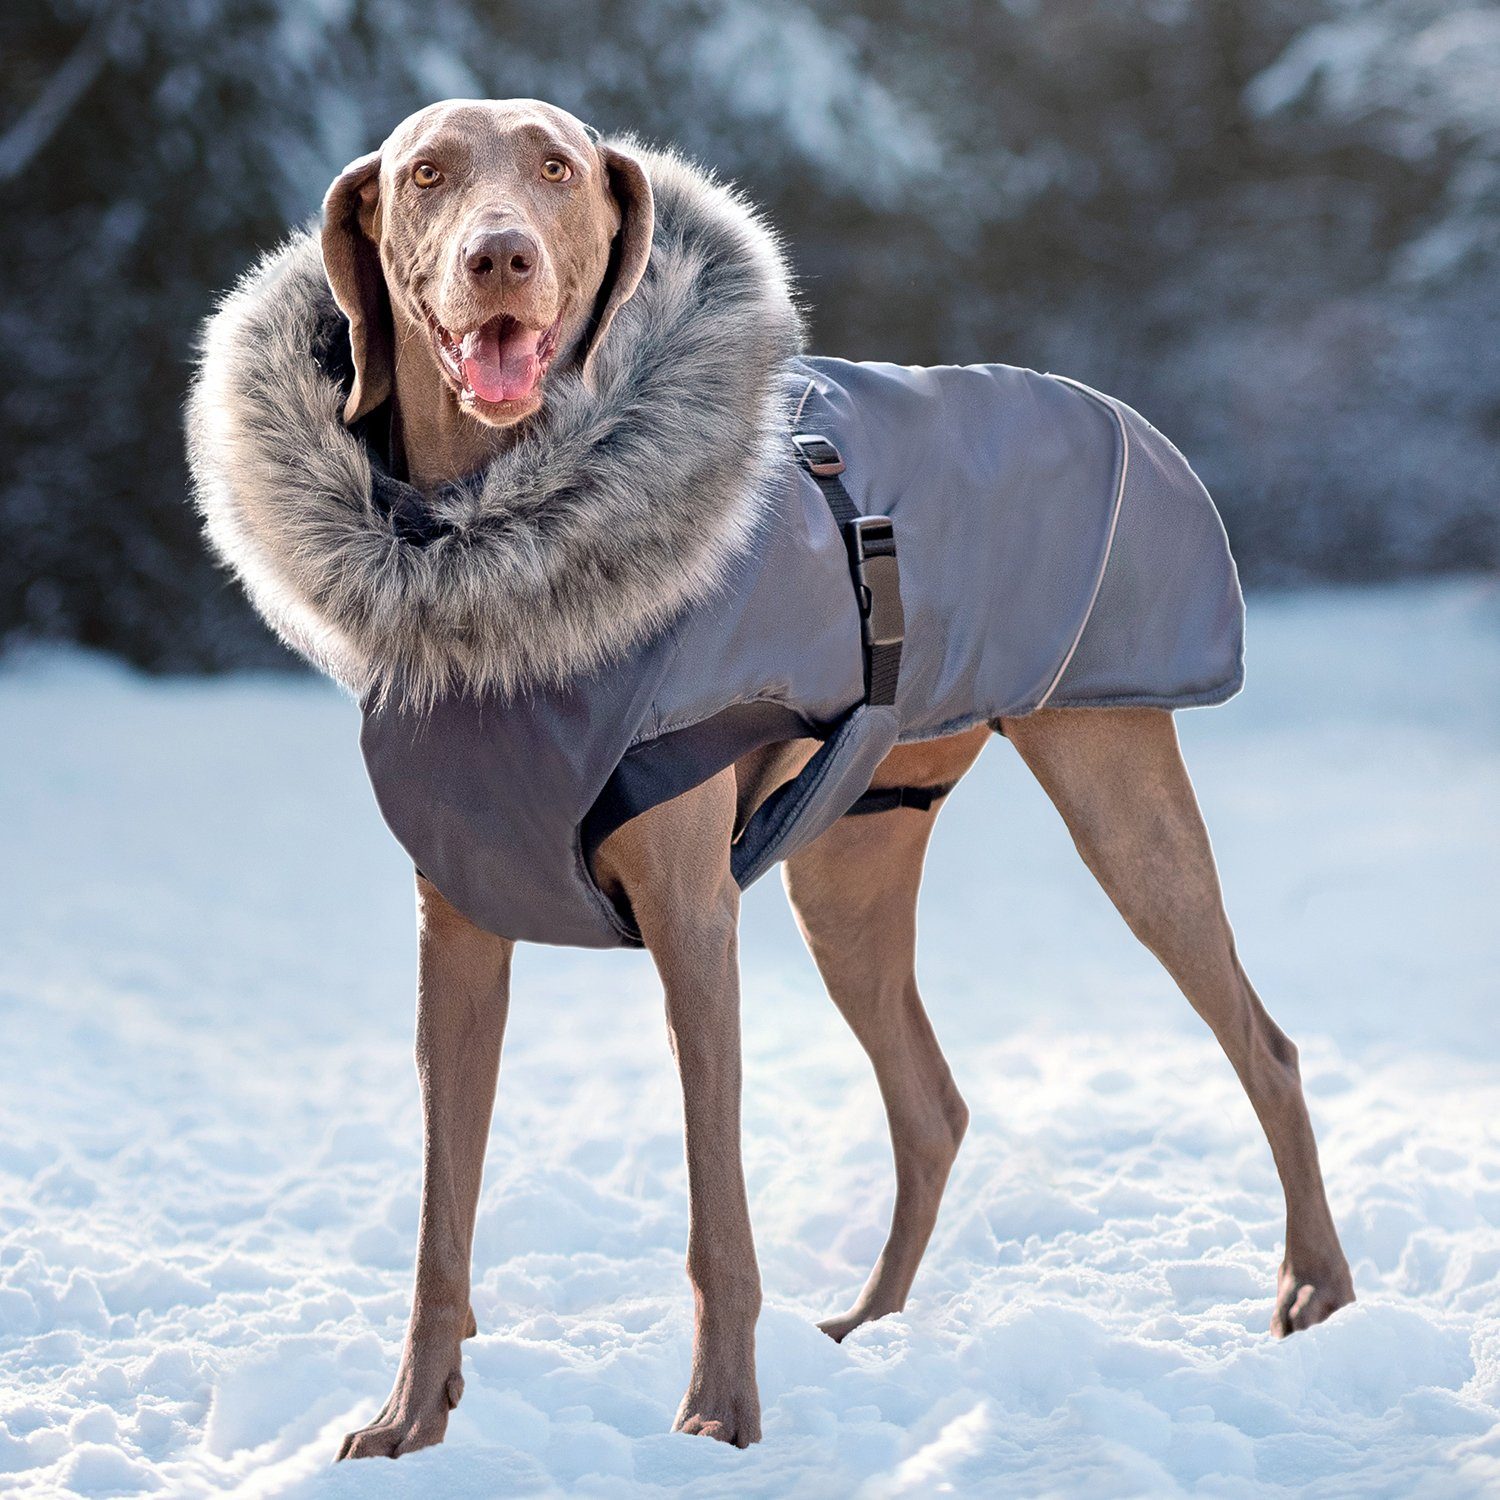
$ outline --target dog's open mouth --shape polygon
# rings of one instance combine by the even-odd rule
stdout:
[[[536,392],[555,352],[561,315],[545,330],[530,329],[511,316],[497,317],[460,336],[449,331],[428,312],[428,322],[442,367],[460,391],[461,399],[495,406],[525,401]]]

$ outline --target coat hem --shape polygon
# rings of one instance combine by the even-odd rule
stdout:
[[[1109,695],[1103,697],[1052,699],[1045,705],[1049,709],[1071,708],[1076,709],[1122,707],[1150,707],[1170,710],[1218,706],[1235,697],[1243,689],[1245,673],[1242,669],[1214,686],[1196,693],[1167,695],[1146,693]]]
[[[1025,709],[975,713],[947,721],[935,727],[899,736],[898,743],[904,745],[930,742],[950,737],[982,724],[995,725],[1002,718],[1024,718],[1042,710],[1141,707],[1175,710],[1218,706],[1233,699],[1244,687],[1245,673],[1242,665],[1236,672],[1210,687],[1193,693],[1124,693],[1083,698],[1051,698]]]

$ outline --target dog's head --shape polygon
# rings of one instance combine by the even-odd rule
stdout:
[[[572,363],[586,368],[617,311],[634,292],[649,258],[653,224],[652,190],[642,166],[629,154],[603,145],[576,117],[541,101],[446,101],[419,111],[400,124],[378,151],[353,162],[336,179],[325,198],[322,251],[335,300],[349,319],[355,378],[343,417],[351,423],[383,402],[391,391],[396,350],[423,349],[465,413],[488,426],[508,427],[540,409],[549,370]]]

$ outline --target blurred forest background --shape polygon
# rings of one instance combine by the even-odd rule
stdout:
[[[443,96],[545,96],[601,126],[677,145],[745,186],[786,233],[823,353],[918,362],[994,359],[1072,374],[1130,400],[1182,447],[1216,495],[1250,584],[1491,568],[1500,560],[1500,8],[1451,0],[682,0],[440,0],[8,0],[0,19],[0,636],[75,639],[166,670],[285,660],[205,555],[186,496],[179,413],[196,329],[214,294],[316,207],[332,175],[418,105]]]

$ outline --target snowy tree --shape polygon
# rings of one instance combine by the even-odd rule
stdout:
[[[546,96],[600,125],[675,144],[744,184],[786,232],[822,350],[898,360],[995,359],[1063,370],[1123,395],[1178,441],[1215,490],[1250,581],[1494,566],[1499,554],[1500,341],[1494,291],[1500,201],[1500,19],[1491,8],[1418,0],[978,0],[935,7],[913,0],[462,1],[425,8],[378,0],[24,0],[0,14],[0,203],[6,225],[0,291],[4,468],[0,473],[0,633],[77,638],[164,668],[281,659],[204,554],[186,497],[179,414],[197,326],[218,290],[316,208],[331,175],[419,104],[450,95]]]

